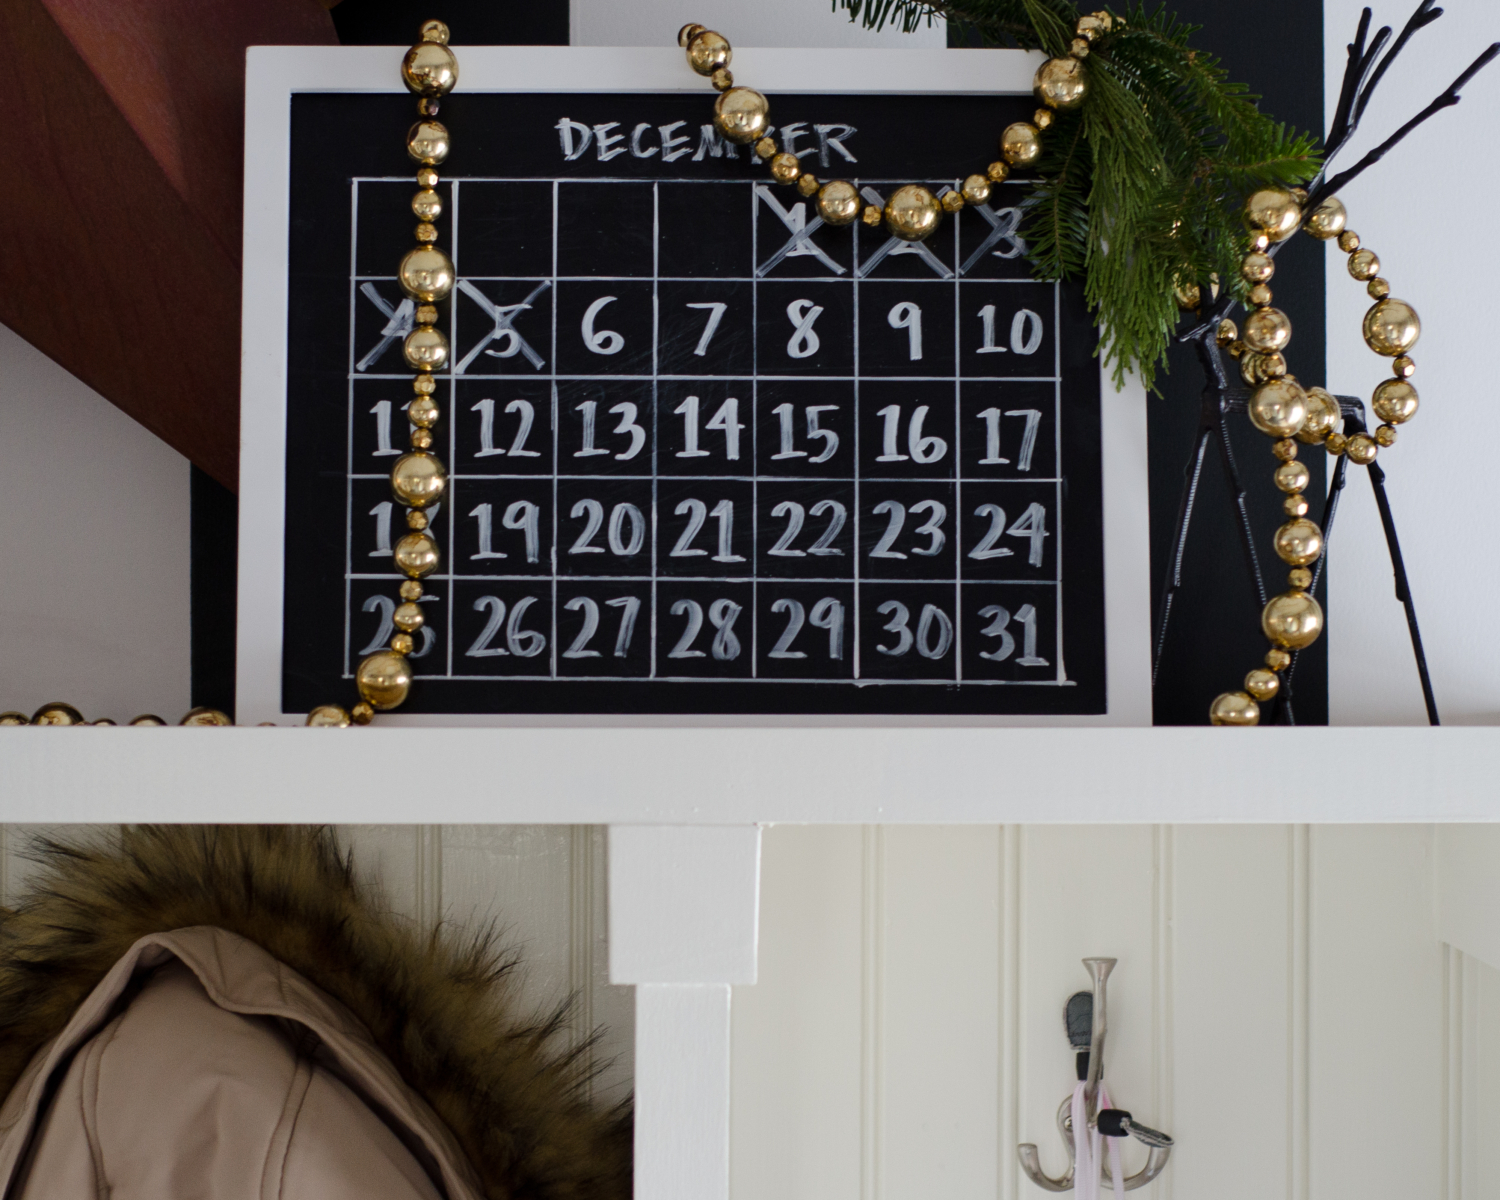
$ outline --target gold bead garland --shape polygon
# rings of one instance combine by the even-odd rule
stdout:
[[[714,125],[722,136],[732,143],[752,145],[755,156],[767,163],[774,182],[796,186],[802,196],[815,199],[818,214],[827,225],[844,226],[859,220],[872,229],[883,224],[890,235],[906,241],[924,241],[938,229],[944,214],[956,214],[966,206],[987,203],[994,185],[1006,181],[1012,168],[1032,166],[1042,154],[1041,131],[1051,126],[1055,112],[1080,108],[1088,95],[1086,60],[1092,41],[1126,24],[1123,18],[1101,11],[1079,18],[1068,56],[1049,59],[1036,70],[1033,92],[1041,103],[1030,122],[1013,122],[1000,136],[1000,158],[938,197],[920,183],[898,187],[883,206],[863,205],[858,190],[847,180],[822,181],[801,169],[797,155],[781,148],[768,134],[770,105],[764,94],[734,84],[729,67],[733,49],[723,35],[695,22],[682,26],[677,38],[693,71],[710,79],[719,94],[714,106]]]
[[[1245,218],[1253,239],[1241,263],[1242,276],[1254,285],[1248,299],[1254,307],[1240,332],[1228,319],[1220,323],[1215,340],[1240,362],[1242,376],[1254,390],[1248,408],[1252,424],[1275,440],[1275,484],[1285,495],[1283,510],[1288,519],[1276,532],[1273,544],[1278,556],[1292,568],[1288,576],[1289,590],[1271,598],[1262,610],[1262,631],[1272,644],[1263,667],[1248,672],[1243,690],[1219,694],[1209,708],[1213,725],[1256,725],[1260,719],[1259,703],[1273,699],[1280,690],[1279,673],[1291,664],[1291,652],[1309,647],[1322,633],[1325,615],[1309,590],[1314,579],[1308,567],[1320,558],[1324,547],[1322,529],[1306,515],[1310,507],[1303,493],[1311,475],[1297,459],[1297,444],[1322,445],[1331,456],[1343,454],[1357,465],[1370,466],[1380,449],[1396,442],[1396,426],[1412,418],[1418,407],[1417,391],[1408,381],[1416,367],[1407,352],[1421,335],[1420,319],[1412,305],[1391,297],[1389,282],[1380,276],[1380,259],[1347,226],[1347,211],[1338,197],[1327,197],[1305,214],[1306,192],[1266,187],[1246,199]],[[1392,359],[1393,378],[1376,386],[1371,407],[1383,423],[1373,433],[1357,432],[1347,437],[1335,431],[1340,419],[1337,399],[1320,387],[1304,388],[1287,372],[1283,351],[1291,338],[1291,323],[1284,313],[1272,307],[1269,283],[1275,268],[1267,247],[1291,236],[1299,226],[1318,240],[1337,239],[1352,277],[1365,283],[1374,303],[1363,320],[1364,341],[1376,353]]]

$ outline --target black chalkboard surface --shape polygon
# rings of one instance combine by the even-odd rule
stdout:
[[[823,226],[809,202],[705,127],[713,93],[454,94],[442,107],[457,148],[444,166],[442,238],[461,279],[441,318],[454,350],[437,392],[444,414],[435,445],[452,478],[432,527],[445,561],[429,580],[409,711],[431,713],[709,713],[1088,714],[1106,711],[1099,375],[1094,333],[1078,289],[1032,281],[1016,234],[1015,186],[945,222],[927,244],[899,244],[879,229]],[[412,104],[395,95],[299,93],[291,98],[283,707],[294,713],[345,693],[360,656],[387,640],[397,583],[388,548],[404,524],[387,485],[391,461],[406,445],[409,381],[400,346],[413,314],[393,275],[411,240],[412,171],[402,143]],[[1032,110],[1027,96],[781,95],[772,112],[807,171],[854,180],[874,202],[905,181],[951,188],[954,172],[990,161],[996,131]]]

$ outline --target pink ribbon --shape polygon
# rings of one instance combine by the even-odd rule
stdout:
[[[1075,1147],[1074,1189],[1077,1200],[1100,1200],[1103,1154],[1102,1141],[1108,1141],[1108,1154],[1115,1200],[1125,1200],[1124,1175],[1118,1138],[1105,1138],[1088,1122],[1085,1083],[1078,1082],[1072,1100],[1072,1124]],[[1108,1091],[1101,1082],[1098,1091],[1099,1108],[1113,1108]]]

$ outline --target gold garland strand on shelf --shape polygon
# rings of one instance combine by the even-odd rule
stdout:
[[[732,47],[724,35],[693,22],[682,27],[677,38],[693,71],[708,78],[720,95],[714,104],[714,125],[727,141],[753,146],[755,156],[768,163],[773,180],[784,185],[795,185],[802,196],[815,199],[818,214],[827,225],[844,226],[859,220],[873,228],[883,224],[889,234],[906,241],[923,241],[937,230],[944,214],[988,201],[994,185],[1006,181],[1013,167],[1031,167],[1041,156],[1043,131],[1052,125],[1055,112],[1080,108],[1088,93],[1086,59],[1094,39],[1124,24],[1123,19],[1103,11],[1079,17],[1068,56],[1046,60],[1034,76],[1034,93],[1041,104],[1030,122],[1015,122],[1004,129],[999,142],[1000,159],[988,164],[984,172],[968,174],[959,186],[936,194],[920,183],[898,187],[883,206],[863,204],[858,189],[848,180],[823,181],[801,169],[797,155],[781,149],[768,133],[770,105],[763,93],[735,84],[731,70]]]
[[[458,62],[448,45],[449,29],[442,21],[430,20],[421,25],[421,39],[404,57],[400,74],[407,89],[418,96],[418,120],[407,133],[407,150],[417,164],[417,191],[411,202],[417,245],[402,258],[397,276],[404,292],[415,304],[415,326],[402,345],[406,363],[415,371],[412,400],[408,408],[411,450],[397,459],[392,468],[391,485],[395,499],[406,507],[407,532],[392,549],[395,565],[405,577],[392,618],[396,630],[387,648],[365,656],[354,675],[360,699],[350,710],[336,704],[319,705],[307,715],[307,726],[338,727],[369,723],[376,712],[397,708],[407,699],[413,677],[409,662],[415,632],[423,626],[421,579],[437,568],[439,548],[429,532],[426,510],[441,499],[447,484],[446,467],[431,451],[434,426],[440,418],[434,375],[449,361],[449,342],[438,326],[438,304],[448,297],[456,281],[452,259],[436,244],[442,207],[437,169],[451,149],[449,132],[437,118],[440,100],[458,83]],[[82,726],[90,724],[73,705],[51,701],[30,716],[18,711],[0,713],[0,725]],[[180,726],[228,726],[234,723],[224,712],[200,706],[185,714]],[[168,722],[146,713],[128,722],[133,726],[164,726]],[[115,725],[110,719],[92,721],[93,725]]]
[[[1421,335],[1420,319],[1411,304],[1392,297],[1376,256],[1347,225],[1347,211],[1338,197],[1327,197],[1303,218],[1305,195],[1274,188],[1255,192],[1246,201],[1245,218],[1253,240],[1240,265],[1254,310],[1246,317],[1242,334],[1226,319],[1217,330],[1217,342],[1240,361],[1241,375],[1254,390],[1247,409],[1255,427],[1274,439],[1275,483],[1286,496],[1282,506],[1288,520],[1278,528],[1273,542],[1277,555],[1290,566],[1289,589],[1269,599],[1262,612],[1261,628],[1272,645],[1261,666],[1246,674],[1243,690],[1219,694],[1209,708],[1213,725],[1257,725],[1261,702],[1272,700],[1281,688],[1280,672],[1291,664],[1291,653],[1313,645],[1324,628],[1324,613],[1309,589],[1314,578],[1308,568],[1323,554],[1323,531],[1306,515],[1310,506],[1303,494],[1311,475],[1298,458],[1298,443],[1323,446],[1331,456],[1345,455],[1360,467],[1373,464],[1380,448],[1395,444],[1398,426],[1415,416],[1419,396],[1410,381],[1416,366],[1407,353]],[[1363,318],[1363,338],[1374,353],[1393,359],[1393,377],[1376,386],[1371,407],[1382,422],[1373,433],[1359,432],[1347,437],[1335,430],[1341,417],[1337,400],[1322,387],[1303,388],[1288,371],[1284,351],[1291,338],[1291,322],[1284,312],[1271,306],[1274,260],[1267,252],[1271,244],[1291,237],[1299,227],[1320,241],[1336,238],[1352,277],[1365,283],[1374,303]]]

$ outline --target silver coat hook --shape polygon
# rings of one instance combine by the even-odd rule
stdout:
[[[1167,1165],[1174,1142],[1170,1136],[1135,1122],[1129,1112],[1119,1109],[1099,1109],[1097,1102],[1099,1083],[1104,1073],[1104,1051],[1107,1034],[1107,979],[1118,960],[1111,958],[1087,958],[1082,961],[1093,982],[1092,991],[1071,996],[1064,1013],[1070,1043],[1079,1053],[1079,1078],[1084,1084],[1085,1107],[1090,1128],[1110,1137],[1132,1136],[1149,1147],[1148,1160],[1144,1168],[1122,1180],[1125,1191],[1138,1189],[1158,1177]],[[1071,1191],[1075,1185],[1076,1151],[1071,1094],[1065,1097],[1057,1112],[1057,1124],[1068,1153],[1069,1167],[1060,1177],[1050,1177],[1042,1170],[1036,1144],[1028,1143],[1018,1146],[1020,1162],[1027,1176],[1042,1189],[1052,1192]],[[1103,1183],[1112,1188],[1113,1180],[1107,1160],[1103,1165]]]

